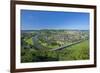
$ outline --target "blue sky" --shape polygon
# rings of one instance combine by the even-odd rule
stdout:
[[[89,13],[84,13],[80,12],[82,13],[76,12],[63,12],[49,11],[43,11],[29,10],[21,10],[21,30],[33,30],[48,29],[67,29],[65,30],[70,29],[85,30],[89,30]]]

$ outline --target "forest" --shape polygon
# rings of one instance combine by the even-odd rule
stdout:
[[[56,30],[43,29],[41,30],[21,30],[21,61],[22,63],[29,62],[40,62],[57,61],[63,61],[80,60],[85,60],[89,59],[89,30]]]

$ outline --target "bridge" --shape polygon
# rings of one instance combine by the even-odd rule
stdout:
[[[63,49],[71,46],[79,43],[83,41],[84,40],[81,40],[76,42],[66,45],[67,46],[62,46],[58,48],[51,49],[50,51],[62,50]]]

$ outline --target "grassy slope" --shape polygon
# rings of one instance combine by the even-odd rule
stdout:
[[[62,60],[82,60],[89,59],[89,41],[87,40],[85,41],[80,43],[72,46],[63,50],[60,52],[60,56],[59,59]]]

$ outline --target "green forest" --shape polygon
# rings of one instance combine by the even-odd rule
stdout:
[[[89,31],[87,30],[52,30],[45,29],[41,30],[21,30],[21,61],[22,63],[29,62],[39,62],[56,61],[62,61],[79,60],[85,60],[89,59]]]

